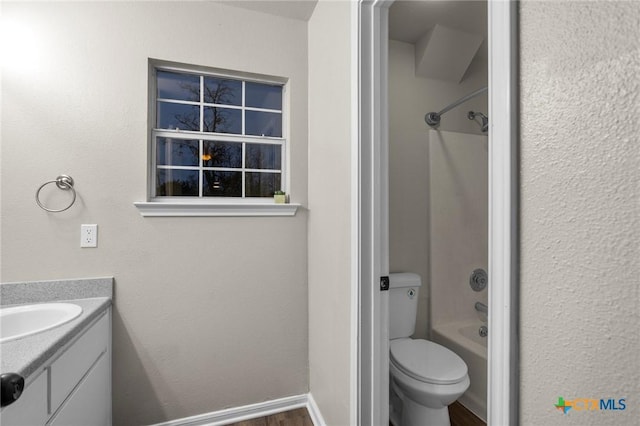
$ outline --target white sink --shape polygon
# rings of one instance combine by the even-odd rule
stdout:
[[[37,304],[16,306],[0,309],[0,343],[20,338],[59,326],[77,317],[83,312],[80,306],[70,303],[44,303],[42,304]]]

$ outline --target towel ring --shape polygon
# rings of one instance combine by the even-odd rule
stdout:
[[[76,197],[76,192],[74,188],[73,189],[74,182],[73,178],[67,175],[60,175],[54,180],[46,182],[39,187],[35,195],[36,202],[39,207],[46,211],[51,212],[60,212],[64,211],[68,209],[75,203]],[[50,209],[42,204],[39,198],[40,191],[47,185],[52,183],[56,183],[57,187],[62,190],[71,190],[73,195],[72,201],[67,207],[60,209]]]

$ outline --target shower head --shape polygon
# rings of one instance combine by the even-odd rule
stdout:
[[[476,117],[480,117],[482,122],[482,124],[481,131],[485,133],[488,131],[488,117],[484,115],[485,114],[479,112],[469,111],[467,115],[468,119],[471,120],[475,120]]]

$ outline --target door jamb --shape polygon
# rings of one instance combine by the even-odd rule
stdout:
[[[354,102],[354,115],[358,117],[358,134],[353,143],[357,145],[352,152],[357,154],[352,160],[358,199],[357,240],[353,243],[357,250],[357,273],[359,316],[357,368],[358,400],[356,416],[360,425],[388,425],[388,328],[384,326],[387,315],[386,305],[377,285],[380,276],[388,271],[388,252],[387,229],[381,219],[386,218],[387,172],[387,100],[386,85],[388,69],[386,43],[388,9],[394,0],[358,0],[356,36],[351,39],[358,57],[358,102]],[[489,114],[491,121],[489,137],[489,311],[488,380],[488,425],[517,425],[519,409],[518,340],[518,231],[518,54],[517,1],[488,0],[489,80]]]

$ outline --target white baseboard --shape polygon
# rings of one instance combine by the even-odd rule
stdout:
[[[303,407],[307,408],[314,426],[327,426],[311,394],[298,395],[244,406],[231,408],[203,414],[156,424],[152,426],[221,426],[242,421],[266,416]]]
[[[306,394],[307,400],[306,408],[312,421],[315,426],[327,426],[318,407],[311,393]]]

